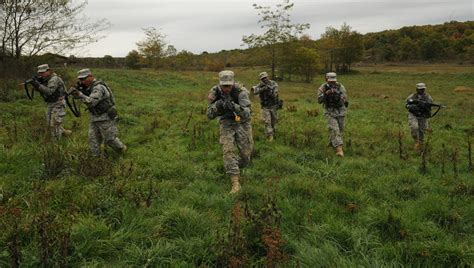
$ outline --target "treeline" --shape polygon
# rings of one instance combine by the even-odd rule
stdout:
[[[138,49],[132,51],[125,57],[113,57],[109,55],[98,58],[78,58],[74,56],[65,57],[53,54],[48,54],[27,58],[29,62],[48,62],[55,66],[84,66],[100,68],[129,68],[133,69],[148,68],[155,68],[177,70],[194,70],[215,71],[240,66],[270,66],[273,51],[276,69],[274,74],[281,79],[311,82],[314,76],[319,72],[334,71],[342,72],[351,70],[354,63],[362,63],[411,62],[416,63],[431,62],[474,63],[474,21],[460,22],[453,21],[438,25],[411,26],[398,29],[373,33],[361,34],[354,30],[347,24],[343,24],[339,29],[328,27],[320,39],[313,40],[306,34],[287,42],[274,44],[273,50],[266,46],[243,49],[223,50],[216,53],[205,52],[197,54],[184,50],[178,52],[175,47],[166,43],[162,34],[155,28],[144,29],[148,38],[137,43]],[[17,60],[8,61],[3,59],[3,76],[7,73]]]
[[[187,51],[155,57],[151,64],[147,55],[138,51],[131,51],[125,60],[125,67],[132,68],[151,67],[178,70],[195,70],[218,71],[226,67],[245,66],[276,66],[276,76],[282,79],[292,80],[297,79],[310,82],[317,72],[335,71],[342,72],[350,71],[354,63],[360,62],[371,63],[404,62],[420,63],[429,62],[474,63],[474,21],[460,22],[453,21],[438,25],[413,26],[373,33],[361,34],[354,30],[347,24],[343,24],[339,29],[332,27],[327,27],[325,33],[317,40],[313,40],[306,34],[286,42],[246,49],[225,50],[215,53],[204,53],[197,55]],[[140,42],[143,47],[148,42]]]
[[[380,32],[364,34],[363,40],[365,51],[365,60],[376,62],[407,61],[453,61],[474,63],[474,21],[462,22],[453,21],[438,25],[429,25],[404,27],[397,30],[388,30]]]

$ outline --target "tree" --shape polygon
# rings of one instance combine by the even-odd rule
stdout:
[[[70,0],[53,1],[19,0],[12,0],[8,1],[0,1],[0,57],[12,56],[19,59],[21,55],[32,56],[47,52],[56,53],[64,53],[96,41],[103,37],[98,35],[110,25],[105,19],[93,20],[81,15],[87,5],[87,1],[81,1],[76,4],[76,1]]]
[[[265,33],[260,35],[252,34],[248,36],[243,36],[242,41],[250,47],[264,47],[268,50],[269,59],[271,63],[271,75],[274,80],[275,76],[275,70],[279,54],[277,49],[281,48],[280,44],[297,39],[298,35],[302,33],[309,28],[309,23],[297,24],[291,22],[289,12],[295,4],[288,2],[291,0],[283,0],[283,4],[277,4],[275,10],[268,6],[262,6],[255,4],[252,5],[259,13],[260,19],[258,22],[262,29],[266,29]]]
[[[414,60],[418,58],[419,52],[418,46],[415,41],[408,37],[405,37],[399,41],[399,56],[400,60]]]
[[[110,55],[105,55],[102,60],[104,67],[109,68],[114,68],[115,66],[115,59]]]
[[[165,56],[167,57],[176,56],[177,54],[177,49],[172,45],[168,45],[167,50],[166,48]]]
[[[319,40],[320,50],[325,54],[324,59],[327,70],[346,71],[350,70],[351,65],[356,61],[362,59],[364,48],[362,35],[355,31],[352,31],[350,26],[344,23],[339,30],[333,27],[327,27],[325,33],[324,32],[320,41]]]
[[[143,59],[145,64],[151,67],[157,68],[160,63],[160,59],[165,56],[166,43],[165,39],[166,35],[162,33],[160,29],[157,29],[153,27],[152,27],[142,29],[145,33],[146,37],[144,40],[137,43],[138,51],[141,55]]]
[[[140,64],[142,58],[138,51],[134,50],[131,50],[127,55],[125,59],[125,64],[127,68],[134,69],[140,69],[141,65]]]
[[[309,83],[313,81],[313,79],[317,72],[319,64],[319,56],[317,52],[313,49],[305,47],[301,47],[296,50],[297,73],[303,77],[305,82]]]

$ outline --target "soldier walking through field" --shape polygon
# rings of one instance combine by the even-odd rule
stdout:
[[[121,153],[126,151],[127,147],[122,143],[118,137],[118,130],[115,121],[117,117],[117,112],[115,106],[115,100],[112,92],[108,86],[103,82],[95,79],[89,69],[83,69],[77,72],[79,81],[77,86],[83,88],[80,90],[72,87],[72,94],[83,102],[88,108],[90,115],[90,121],[88,137],[90,147],[93,155],[99,157],[101,153],[100,148],[101,143],[103,142],[114,150]]]
[[[72,131],[64,129],[62,125],[66,112],[65,105],[65,85],[62,79],[55,73],[51,70],[48,64],[42,64],[37,67],[37,75],[31,82],[35,90],[37,90],[43,98],[47,105],[46,117],[48,126],[50,129],[51,135],[55,140],[59,140],[63,136],[69,136],[72,132]]]
[[[250,126],[251,116],[251,104],[248,91],[245,88],[234,81],[234,73],[231,71],[223,71],[219,73],[219,84],[213,87],[210,91],[208,97],[208,102],[207,117],[212,120],[217,117],[219,121],[220,131],[220,141],[223,151],[223,157],[226,173],[230,175],[232,186],[230,193],[237,193],[240,189],[240,169],[248,165],[251,157],[253,140]],[[239,155],[235,152],[239,150]]]
[[[269,79],[267,72],[262,72],[259,76],[261,82],[253,88],[253,94],[259,95],[262,111],[262,120],[265,126],[265,133],[268,141],[272,142],[275,134],[278,119],[278,111],[282,106],[282,102],[279,98],[278,93],[278,84],[274,81]]]
[[[408,122],[411,133],[411,135],[415,142],[414,148],[417,150],[423,150],[424,135],[425,131],[429,129],[428,118],[432,117],[431,116],[431,104],[433,104],[433,100],[431,96],[426,92],[426,85],[423,83],[417,83],[416,86],[416,93],[411,94],[406,100],[406,107],[409,112],[408,117]]]
[[[319,87],[317,94],[317,102],[323,104],[325,109],[324,114],[327,121],[327,125],[329,132],[329,139],[332,146],[336,151],[336,155],[342,157],[344,156],[343,149],[343,134],[345,122],[345,117],[348,104],[346,89],[342,84],[337,82],[337,75],[333,72],[326,73],[326,82]]]

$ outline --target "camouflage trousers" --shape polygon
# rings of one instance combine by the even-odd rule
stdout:
[[[429,128],[428,120],[425,118],[421,117],[417,117],[409,112],[408,119],[408,121],[409,127],[411,131],[411,135],[415,141],[423,141],[424,139],[424,134],[425,130]]]
[[[329,132],[329,139],[332,146],[335,147],[342,145],[343,145],[343,135],[345,120],[345,116],[337,116],[335,117],[328,114],[325,114],[326,119],[327,121],[327,125]]]
[[[220,144],[222,145],[223,153],[223,159],[225,168],[227,174],[232,175],[240,175],[240,168],[242,168],[249,164],[252,151],[252,138],[253,137],[249,136],[248,129],[246,130],[241,123],[236,122],[224,121],[220,121]],[[238,156],[236,152],[238,150],[239,154]]]
[[[246,136],[248,137],[250,144],[250,148],[251,156],[254,150],[254,143],[253,136],[252,123],[250,118],[249,120],[242,122],[241,121],[241,125],[243,129],[246,133]]]
[[[60,139],[64,131],[64,128],[62,127],[62,123],[65,116],[66,114],[64,101],[65,100],[53,103],[48,103],[47,106],[46,118],[49,129],[50,127],[51,136],[55,139]]]
[[[92,154],[96,156],[100,156],[100,146],[103,142],[114,150],[120,152],[124,147],[124,145],[117,136],[118,136],[118,130],[115,124],[115,120],[107,120],[101,121],[91,122],[89,128],[88,139]]]
[[[262,120],[265,126],[265,130],[266,136],[270,136],[275,134],[276,129],[276,125],[278,121],[277,107],[262,107]]]

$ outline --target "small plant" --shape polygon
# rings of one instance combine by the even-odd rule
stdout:
[[[0,234],[0,238],[5,239],[7,245],[8,251],[10,258],[10,267],[19,267],[22,259],[21,248],[21,243],[20,236],[22,231],[19,226],[21,222],[22,214],[22,210],[19,208],[9,208],[0,206],[0,226],[2,230],[2,234]]]
[[[66,166],[66,161],[63,149],[60,145],[53,143],[49,142],[45,144],[42,150],[43,156],[43,162],[44,174],[45,178],[55,178],[59,176]]]
[[[313,109],[311,110],[307,110],[307,116],[310,117],[317,117],[319,114],[319,110],[317,109]]]
[[[458,170],[457,166],[458,156],[458,149],[456,148],[454,149],[453,150],[451,156],[451,160],[453,165],[453,169],[454,177],[457,178],[458,178]]]
[[[103,156],[97,157],[92,155],[89,151],[85,150],[81,150],[77,156],[77,163],[76,170],[78,175],[83,176],[89,178],[94,178],[107,175],[111,173],[112,169],[112,164],[110,160]]]
[[[472,148],[470,139],[469,136],[467,140],[468,144],[468,172],[472,172],[474,171],[474,167],[472,161]]]
[[[382,221],[376,225],[379,231],[381,236],[383,239],[388,241],[393,240],[397,241],[398,240],[402,240],[406,238],[408,234],[406,230],[402,228],[401,220],[393,215],[394,214],[390,211],[387,216],[386,220]]]
[[[297,107],[294,105],[288,105],[287,107],[287,111],[290,112],[296,112],[297,111]]]
[[[428,172],[427,163],[427,158],[429,153],[430,147],[429,147],[430,145],[429,140],[430,142],[430,137],[429,135],[427,141],[424,145],[421,152],[421,160],[420,171],[422,174],[426,174]]]

